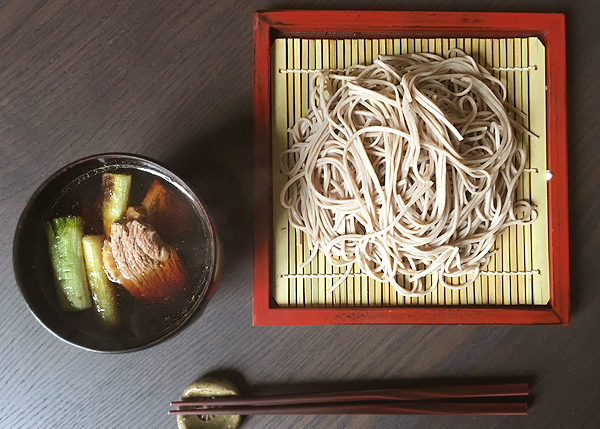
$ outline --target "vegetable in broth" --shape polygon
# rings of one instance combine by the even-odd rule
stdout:
[[[92,301],[89,290],[83,257],[82,243],[83,229],[83,219],[79,216],[66,216],[53,219],[47,222],[46,229],[48,240],[50,257],[54,272],[55,281],[60,302],[65,310],[83,310],[91,307]]]
[[[103,208],[103,222],[106,235],[110,235],[111,229],[111,225],[116,221],[123,217],[127,208],[128,204],[131,185],[131,176],[127,174],[104,173],[102,177],[102,183],[104,195]]]
[[[102,244],[104,240],[104,236],[100,235],[84,236],[82,240],[84,258],[91,295],[98,313],[107,327],[114,327],[118,325],[119,321],[117,303],[114,288],[104,271],[102,259]]]

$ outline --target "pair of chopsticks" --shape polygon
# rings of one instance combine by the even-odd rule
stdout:
[[[270,395],[243,398],[233,396],[218,398],[171,402],[171,406],[181,407],[168,412],[173,415],[291,415],[394,414],[443,414],[466,415],[527,415],[528,383],[506,384],[428,387],[424,388],[367,390],[329,393]]]

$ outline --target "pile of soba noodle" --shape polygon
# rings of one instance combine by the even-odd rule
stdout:
[[[424,296],[439,284],[451,288],[465,287],[472,283],[493,256],[495,239],[507,226],[535,220],[535,210],[529,202],[516,200],[515,190],[525,164],[525,153],[517,147],[514,130],[525,131],[510,116],[521,113],[507,106],[505,86],[463,51],[451,50],[443,57],[426,54],[381,57],[369,66],[353,66],[343,72],[328,71],[316,72],[311,82],[310,109],[291,129],[294,143],[282,156],[282,171],[290,178],[281,191],[281,202],[288,212],[291,225],[307,234],[311,255],[305,265],[321,250],[333,266],[347,266],[345,273],[328,291],[332,290],[348,275],[353,264],[357,263],[362,272],[379,281],[388,282],[403,296]],[[448,279],[467,275],[461,285],[449,284]],[[409,283],[396,281],[399,274],[409,276]],[[423,277],[433,274],[431,286],[427,287]]]

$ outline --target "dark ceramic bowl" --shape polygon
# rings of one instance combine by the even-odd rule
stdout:
[[[13,263],[17,283],[32,313],[49,330],[64,341],[85,349],[104,352],[121,352],[141,349],[157,343],[177,332],[199,314],[216,286],[219,269],[217,239],[208,214],[200,200],[182,180],[164,167],[150,160],[138,156],[125,154],[105,154],[79,160],[59,170],[41,185],[28,202],[20,218],[14,240]],[[166,239],[157,227],[160,237],[177,251],[187,274],[186,286],[175,298],[155,303],[142,302],[118,284],[113,284],[117,297],[119,324],[116,328],[106,328],[94,307],[80,311],[65,311],[59,302],[49,251],[45,227],[47,221],[55,217],[85,214],[85,234],[102,233],[101,218],[102,195],[101,184],[102,173],[118,172],[131,174],[132,181],[129,206],[140,205],[150,184],[156,180],[176,196],[180,210],[167,223]]]

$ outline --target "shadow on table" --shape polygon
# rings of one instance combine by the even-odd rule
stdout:
[[[226,263],[251,252],[253,231],[253,189],[253,139],[252,116],[235,118],[215,129],[209,130],[193,141],[186,142],[179,147],[166,162],[175,172],[186,181],[204,202],[211,216],[223,247]]]

